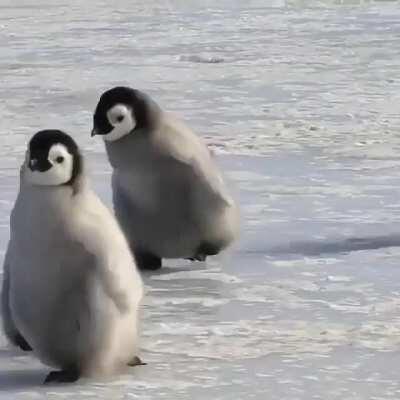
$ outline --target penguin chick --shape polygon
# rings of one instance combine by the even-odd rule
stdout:
[[[57,369],[48,375],[45,382],[72,382],[83,376],[94,377],[107,376],[138,359],[138,310],[143,291],[141,279],[125,238],[114,217],[89,187],[85,177],[82,156],[73,138],[58,130],[44,130],[35,134],[30,141],[20,176],[20,189],[11,216],[11,234],[4,266],[5,276],[2,289],[4,330],[12,343],[18,344],[17,339],[22,337],[42,362]]]
[[[220,173],[210,152],[202,140],[180,121],[162,110],[149,96],[142,92],[128,87],[115,87],[102,94],[95,110],[92,135],[101,135],[104,140],[107,154],[113,170],[112,180],[113,198],[115,213],[132,249],[139,267],[143,269],[154,269],[161,268],[161,258],[185,258],[204,261],[208,256],[217,254],[233,242],[238,232],[239,220],[237,206],[228,193]]]

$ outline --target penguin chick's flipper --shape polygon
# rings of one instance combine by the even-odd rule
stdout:
[[[21,334],[17,333],[15,337],[14,338],[14,343],[24,351],[32,351],[32,347],[29,344],[24,338]]]
[[[70,369],[66,370],[56,371],[51,371],[47,376],[44,381],[44,384],[55,383],[72,383],[77,381],[80,377],[78,370],[74,369]]]
[[[130,367],[140,366],[143,365],[147,365],[147,363],[142,362],[142,361],[138,356],[134,356],[131,361],[126,364]]]
[[[144,251],[140,250],[136,250],[135,249],[134,254],[138,268],[141,270],[156,270],[161,268],[162,266],[162,260],[160,257],[156,256],[151,253]]]

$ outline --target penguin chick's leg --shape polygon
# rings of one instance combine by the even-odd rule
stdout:
[[[131,361],[126,364],[130,367],[133,367],[143,365],[147,365],[147,363],[142,362],[142,361],[138,356],[134,356]]]
[[[55,383],[71,383],[75,382],[80,378],[80,374],[77,369],[73,368],[72,369],[68,369],[59,371],[51,371],[47,376],[45,379],[44,384]]]
[[[143,251],[138,249],[134,249],[134,254],[138,268],[142,270],[156,270],[162,267],[162,261],[160,257],[156,256],[149,252]]]

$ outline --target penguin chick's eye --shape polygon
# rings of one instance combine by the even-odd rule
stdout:
[[[124,116],[122,115],[120,115],[116,117],[117,122],[122,122],[124,118]]]
[[[58,156],[55,161],[60,164],[61,163],[64,161],[64,157],[62,156]]]

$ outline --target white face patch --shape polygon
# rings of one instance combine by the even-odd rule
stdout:
[[[127,135],[134,129],[136,125],[136,121],[133,115],[131,108],[123,104],[115,104],[107,113],[107,118],[109,122],[114,128],[107,135],[103,135],[104,140],[109,141],[115,141]]]
[[[52,166],[47,171],[41,172],[36,170],[32,171],[29,167],[28,163],[32,166],[39,161],[33,159],[26,159],[26,166],[24,174],[27,181],[33,185],[48,186],[55,186],[65,184],[71,179],[73,170],[73,157],[64,145],[58,143],[51,147],[48,156],[48,160]]]

